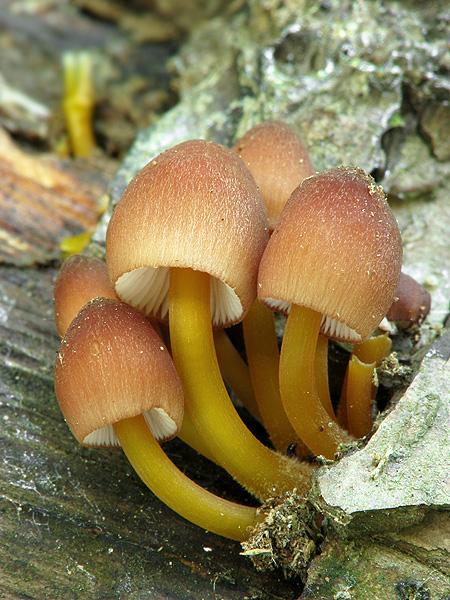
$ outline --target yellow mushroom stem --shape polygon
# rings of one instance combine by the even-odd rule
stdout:
[[[173,360],[183,386],[186,407],[196,428],[203,436],[220,465],[251,493],[262,500],[296,489],[301,495],[309,489],[313,467],[273,452],[261,443],[247,428],[240,418],[229,397],[220,372],[214,346],[210,308],[210,277],[207,273],[186,269],[171,268],[169,296],[169,322]]]
[[[240,541],[247,539],[249,535],[249,528],[253,528],[257,522],[256,508],[244,506],[225,500],[209,492],[191,480],[178,469],[167,456],[150,431],[143,416],[141,415],[120,421],[114,425],[115,432],[128,459],[140,478],[159,499],[180,515],[204,529],[225,537]]]
[[[353,354],[358,357],[361,362],[368,363],[375,362],[378,367],[381,361],[389,355],[392,345],[392,341],[387,332],[386,333],[375,335],[371,337],[364,342],[354,345],[353,350]]]
[[[220,370],[225,382],[242,402],[247,409],[259,421],[261,417],[255,397],[248,367],[228,336],[224,329],[217,329],[213,331],[216,353]]]
[[[94,230],[92,229],[84,232],[80,234],[74,236],[70,236],[62,239],[59,245],[63,255],[63,258],[66,259],[72,255],[81,253],[87,246],[91,240],[92,234]]]
[[[336,415],[337,421],[340,426],[344,429],[348,431],[347,401],[347,391],[348,369],[348,364],[343,381],[340,395],[339,404],[337,408]]]
[[[65,90],[63,102],[63,109],[72,153],[77,157],[90,157],[95,147],[95,141],[92,126],[94,100],[94,92],[92,72],[92,55],[88,52],[67,52],[63,54],[63,63]]]
[[[341,396],[340,416],[342,426],[346,426],[351,434],[357,437],[363,437],[371,431],[373,423],[372,409],[377,387],[375,381],[375,371],[383,359],[387,357],[390,351],[392,342],[387,333],[372,336],[364,342],[354,345],[352,355],[348,367]]]
[[[346,389],[346,401],[348,426],[349,432],[358,438],[362,438],[370,432],[373,425],[372,410],[374,394],[374,379],[376,366],[375,362],[369,364],[361,362],[356,355],[352,355],[351,359],[348,366],[348,373]]]
[[[286,453],[287,448],[292,444],[300,441],[286,415],[281,399],[279,389],[279,352],[273,312],[256,299],[243,321],[244,338],[250,374],[255,395],[264,425],[275,448],[281,452]]]
[[[292,425],[303,442],[317,455],[322,455],[329,459],[333,458],[340,443],[349,441],[349,436],[329,415],[323,405],[318,394],[316,383],[316,372],[315,361],[316,349],[322,318],[321,314],[311,309],[293,304],[287,319],[281,350],[279,375],[280,379],[280,393],[286,413]]]
[[[317,391],[322,404],[330,417],[334,420],[336,419],[330,396],[328,372],[328,338],[323,335],[319,335],[317,340],[315,358],[315,367]]]
[[[189,414],[186,410],[184,413],[182,425],[178,433],[178,437],[184,442],[200,454],[207,458],[211,461],[217,463],[215,458],[209,447],[204,440],[195,427]]]

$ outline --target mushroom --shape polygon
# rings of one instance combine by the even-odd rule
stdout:
[[[100,297],[118,300],[109,278],[106,263],[100,259],[87,255],[76,254],[70,257],[64,262],[55,281],[54,292],[54,300],[55,320],[60,337],[64,337],[67,329],[82,307],[95,298]],[[208,447],[193,426],[189,417],[186,413],[178,435],[182,440],[203,455],[214,462],[214,458]],[[112,445],[119,445],[116,435],[110,430],[110,441]],[[163,339],[157,323],[152,323],[159,336]]]
[[[168,150],[150,162],[133,178],[113,212],[106,235],[106,256],[109,274],[119,298],[160,319],[168,313],[173,358],[183,385],[186,407],[194,423],[220,464],[255,496],[264,499],[293,488],[305,491],[309,485],[312,468],[272,452],[251,434],[240,418],[231,402],[221,376],[214,347],[212,326],[232,325],[242,319],[255,297],[258,264],[268,238],[267,213],[252,177],[240,158],[221,145],[201,140],[189,140]]]
[[[251,129],[233,146],[233,150],[242,158],[256,182],[268,212],[269,228],[273,230],[290,195],[303,179],[314,174],[314,169],[303,141],[288,125],[280,121],[269,121],[257,125]],[[243,321],[245,345],[252,383],[261,416],[272,442],[277,449],[283,452],[296,443],[296,454],[304,454],[305,450],[285,413],[280,396],[278,372],[279,366],[279,352],[273,313],[256,299]]]
[[[399,329],[408,329],[416,324],[421,324],[429,313],[431,306],[431,298],[430,293],[413,278],[402,271],[399,284],[396,292],[394,301],[389,310],[386,316],[387,320],[396,324]]]
[[[247,357],[253,374],[249,375],[247,366],[241,362],[223,329],[215,329],[214,334],[216,350],[220,368],[225,381],[243,402],[252,415],[262,420],[275,447],[283,452],[295,441],[300,448],[299,442],[284,412],[278,390],[278,366],[279,356],[278,347],[274,342],[274,332],[273,314],[270,310],[259,307],[250,308],[248,318],[243,321],[244,329],[248,330]],[[315,172],[303,141],[292,128],[282,121],[268,121],[255,126],[236,142],[232,150],[241,157],[252,175],[261,194],[268,213],[270,231],[274,228],[284,205],[292,192],[302,180]],[[249,332],[250,322],[255,324],[254,337]],[[255,399],[253,389],[257,390],[259,397]],[[256,348],[250,347],[254,338]]]
[[[161,500],[178,513],[199,526],[223,536],[238,540],[246,539],[248,533],[247,529],[256,523],[256,509],[224,500],[208,492],[185,476],[170,460],[160,446],[161,442],[173,438],[179,430],[183,416],[183,396],[182,387],[168,351],[147,319],[136,309],[118,301],[98,297],[82,308],[69,327],[58,352],[55,364],[55,391],[64,416],[73,434],[81,444],[90,446],[109,445],[113,430],[131,464],[144,482]]]
[[[392,344],[387,332],[373,337],[360,344],[355,344],[348,367],[348,380],[345,391],[345,410],[349,432],[358,437],[362,437],[370,432],[373,424],[372,413],[372,406],[376,391],[375,370],[388,355]],[[409,329],[415,325],[420,325],[429,313],[431,305],[431,297],[428,291],[409,275],[401,272],[399,284],[395,294],[394,300],[386,316],[387,321],[394,322],[398,329]]]
[[[62,338],[73,319],[85,304],[97,297],[104,297],[112,299],[118,299],[109,278],[105,262],[97,258],[80,254],[76,254],[69,257],[63,264],[56,279],[54,289],[54,302],[55,322],[59,333]]]
[[[341,396],[341,402],[343,406],[341,412],[345,414],[345,423],[350,433],[358,438],[365,437],[373,428],[373,405],[377,388],[376,368],[380,365],[382,360],[388,356],[392,343],[387,333],[375,335],[360,344],[355,344],[350,358]]]
[[[65,89],[63,103],[63,108],[71,151],[75,157],[89,157],[93,154],[96,144],[93,129],[93,112],[95,101],[93,77],[93,53],[88,51],[65,51],[62,56]]]
[[[255,180],[268,212],[270,231],[274,229],[284,206],[293,190],[307,177],[313,175],[315,171],[304,143],[294,130],[282,121],[268,121],[255,126],[236,142],[233,149],[243,160]]]
[[[258,295],[261,301],[272,308],[289,314],[286,324],[280,358],[280,392],[287,415],[301,439],[315,453],[332,459],[339,444],[348,439],[347,434],[329,415],[321,403],[317,392],[314,363],[317,341],[320,332],[330,338],[348,342],[361,342],[368,338],[388,311],[399,283],[402,255],[401,238],[397,223],[382,190],[368,174],[356,167],[339,167],[324,171],[303,181],[292,194],[270,239],[260,264],[258,283]]]
[[[287,416],[281,400],[279,385],[279,350],[273,312],[256,299],[242,322],[248,364],[256,401],[263,423],[272,443],[276,449],[285,454],[289,448],[295,447],[295,454],[299,456],[309,454],[308,450],[304,445],[293,428]]]

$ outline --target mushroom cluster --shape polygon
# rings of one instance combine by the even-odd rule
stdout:
[[[373,370],[390,346],[368,342],[393,303],[400,278],[402,247],[399,229],[381,188],[361,168],[343,167],[315,173],[302,140],[282,122],[268,122],[252,129],[231,148],[202,140],[184,141],[150,161],[130,182],[111,217],[106,235],[106,262],[83,255],[71,256],[62,267],[55,284],[55,317],[62,340],[55,364],[55,392],[69,427],[81,445],[121,447],[140,477],[161,500],[191,521],[215,533],[243,541],[259,518],[256,509],[223,500],[190,481],[171,462],[159,444],[177,435],[227,471],[261,502],[288,492],[307,493],[315,467],[314,454],[333,459],[340,444],[371,430]],[[349,365],[340,410],[336,416],[328,388],[327,355],[328,338],[356,344],[353,361],[369,366],[369,378]],[[267,429],[272,447],[261,442],[243,422],[230,397],[229,386]],[[223,329],[242,322],[247,362],[244,362]],[[274,311],[288,315],[280,353],[275,328]]]

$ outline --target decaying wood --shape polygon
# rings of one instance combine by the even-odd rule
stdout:
[[[90,182],[83,181],[75,172],[70,173],[68,165],[63,166],[63,162],[49,157],[34,156],[21,150],[12,140],[5,131],[0,129],[0,241],[0,261],[24,266],[36,263],[44,263],[61,256],[59,245],[66,238],[95,228],[101,211],[101,197],[104,192],[106,180],[99,169],[95,170],[96,180],[94,180],[95,161],[84,171],[91,174]]]

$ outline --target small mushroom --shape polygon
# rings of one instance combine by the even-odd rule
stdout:
[[[118,300],[109,278],[105,262],[94,257],[78,254],[70,257],[64,262],[56,279],[54,289],[55,322],[60,336],[64,337],[68,327],[78,313],[87,303],[96,298],[101,297]],[[182,426],[178,434],[181,439],[201,454],[214,461],[214,458],[208,447],[193,426],[188,414],[186,412]],[[112,445],[118,445],[118,440],[111,429],[110,438]],[[164,339],[160,330],[159,323],[151,322],[161,339]]]
[[[319,399],[315,379],[314,359],[319,332],[333,339],[355,343],[367,339],[385,315],[391,304],[399,282],[402,256],[401,238],[397,223],[381,188],[361,169],[354,167],[340,167],[330,169],[304,180],[291,196],[270,239],[260,264],[258,284],[258,297],[267,305],[282,312],[289,312],[282,345],[280,360],[280,392],[287,415],[301,439],[315,453],[332,459],[339,444],[349,438],[346,433],[327,413]]]
[[[313,175],[315,171],[304,143],[294,130],[282,121],[268,121],[257,125],[252,128],[233,145],[233,150],[242,158],[255,180],[268,212],[270,231],[274,229],[284,206],[293,190],[307,177]]]
[[[54,289],[54,304],[55,320],[58,332],[62,338],[73,319],[85,304],[97,297],[105,297],[117,300],[117,296],[109,279],[106,263],[94,257],[80,254],[76,254],[69,257],[63,264],[56,279]]]
[[[160,443],[174,437],[180,428],[183,416],[183,393],[181,384],[168,351],[147,319],[134,308],[121,302],[105,298],[97,298],[82,308],[69,327],[63,340],[55,362],[55,390],[58,401],[70,429],[80,443],[90,446],[110,445],[116,435],[124,451],[136,471],[147,486],[164,502],[178,513],[199,526],[223,536],[241,540],[248,536],[247,528],[256,524],[256,509],[226,501],[204,490],[179,471],[160,447]]]
[[[421,324],[427,316],[431,307],[431,298],[430,293],[413,278],[402,271],[399,284],[396,292],[394,301],[386,315],[387,320],[396,324],[399,329],[408,329],[416,324]]]
[[[377,387],[376,368],[380,365],[382,360],[388,356],[392,343],[387,333],[375,335],[361,343],[354,345],[343,387],[339,409],[349,432],[357,438],[365,437],[373,428],[373,408]]]

